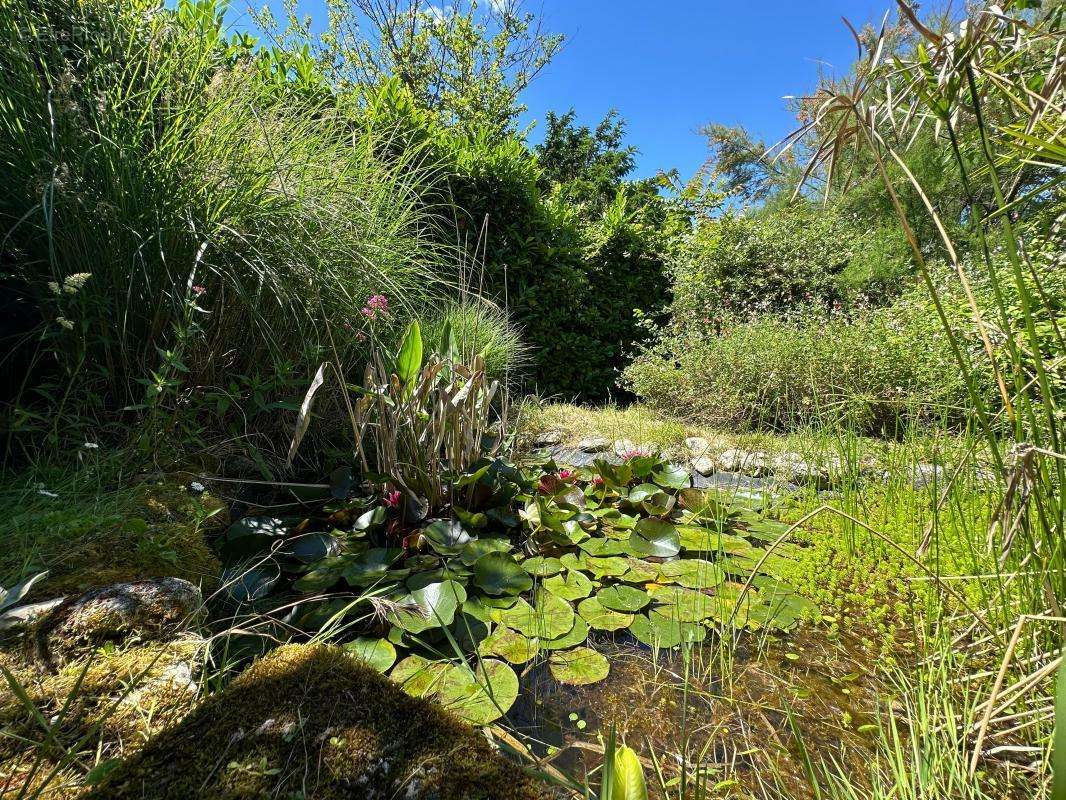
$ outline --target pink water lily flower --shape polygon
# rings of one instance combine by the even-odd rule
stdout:
[[[383,498],[385,505],[392,508],[398,508],[403,494],[398,490],[386,491]]]
[[[636,458],[648,457],[652,454],[649,451],[640,449],[631,449],[622,453],[622,458],[626,461]]]
[[[567,469],[561,469],[558,474],[561,480],[566,481],[571,480],[574,476],[573,470]]]

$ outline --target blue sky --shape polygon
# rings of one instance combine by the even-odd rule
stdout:
[[[523,122],[541,121],[548,110],[563,112],[573,106],[581,123],[593,126],[613,107],[628,121],[627,142],[638,147],[637,177],[654,175],[658,169],[678,168],[685,179],[705,160],[705,143],[696,131],[708,121],[743,125],[770,144],[789,132],[793,122],[782,97],[811,90],[816,82],[819,68],[843,73],[856,54],[854,42],[840,18],[845,15],[857,28],[867,21],[879,22],[886,11],[895,7],[894,0],[766,0],[743,2],[720,0],[527,0],[526,7],[542,14],[548,30],[566,35],[564,50],[522,97],[529,110]],[[300,10],[318,20],[324,19],[323,0],[300,0]],[[544,128],[541,123],[531,135],[531,141],[538,141]]]

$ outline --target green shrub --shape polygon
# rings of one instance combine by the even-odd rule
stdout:
[[[375,155],[391,132],[357,128],[352,103],[329,92],[306,55],[252,51],[247,41],[224,39],[221,6],[184,0],[173,6],[150,0],[115,5],[95,0],[15,0],[0,7],[0,175],[0,210],[6,301],[21,308],[20,326],[6,330],[12,350],[22,354],[10,422],[14,430],[50,432],[56,441],[74,414],[100,416],[124,407],[177,406],[179,397],[196,397],[200,387],[233,385],[232,376],[245,376],[250,384],[320,359],[329,344],[327,328],[344,354],[358,352],[342,323],[357,316],[368,294],[379,291],[415,307],[439,290],[439,257],[425,227],[421,193],[426,185],[424,155],[415,150],[386,162]]]
[[[625,383],[639,396],[662,411],[698,422],[789,430],[817,422],[844,421],[860,430],[893,436],[911,421],[959,422],[967,418],[968,400],[965,381],[959,375],[933,309],[920,291],[910,291],[890,307],[864,312],[850,319],[840,315],[767,315],[700,326],[674,327],[635,359],[625,372]],[[982,386],[991,385],[988,376],[981,376]]]

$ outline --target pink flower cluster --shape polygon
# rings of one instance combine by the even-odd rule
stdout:
[[[366,304],[361,310],[361,314],[368,319],[375,320],[379,313],[383,315],[388,313],[389,304],[386,296],[378,294],[369,297]]]
[[[199,285],[195,285],[190,288],[193,294],[198,297],[206,292],[206,288]]]

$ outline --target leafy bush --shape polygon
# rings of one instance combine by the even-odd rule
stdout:
[[[767,315],[700,326],[675,327],[637,357],[625,372],[626,383],[635,393],[659,409],[682,418],[738,426],[761,426],[787,430],[818,422],[844,421],[864,431],[893,435],[911,421],[959,422],[967,417],[968,399],[965,380],[959,375],[933,309],[920,291],[910,291],[890,307],[863,312],[851,319],[839,314]],[[991,384],[988,376],[980,376],[983,387]]]

